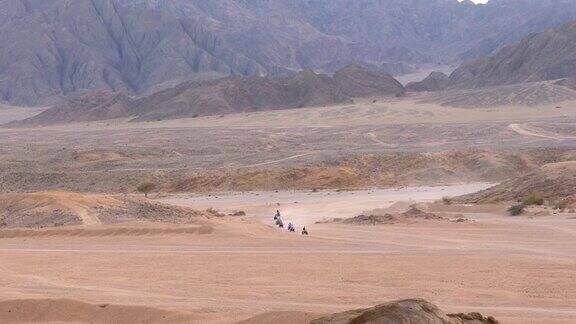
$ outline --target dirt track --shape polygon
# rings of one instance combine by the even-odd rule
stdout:
[[[576,137],[572,136],[567,136],[557,135],[549,134],[551,135],[541,133],[527,129],[526,125],[516,124],[510,124],[509,127],[514,131],[521,135],[537,137],[543,138],[560,140],[571,139],[576,139]]]
[[[219,197],[179,196],[162,200],[202,207],[209,205],[222,210],[235,210],[242,206],[249,216],[210,220],[214,231],[199,235],[166,231],[162,234],[131,232],[85,236],[81,234],[9,238],[0,239],[0,283],[4,288],[0,294],[0,299],[65,297],[88,302],[136,305],[191,312],[199,322],[229,323],[267,311],[303,311],[325,313],[363,307],[398,298],[423,297],[439,305],[448,312],[477,311],[495,316],[505,323],[543,322],[548,323],[573,323],[576,318],[576,254],[573,247],[576,242],[576,222],[567,215],[534,218],[507,218],[500,214],[504,208],[497,206],[472,214],[469,206],[465,216],[476,221],[463,223],[437,222],[371,227],[328,224],[312,224],[313,220],[353,213],[364,208],[384,207],[399,199],[431,200],[447,194],[463,193],[477,188],[470,187],[450,188],[408,188],[403,190],[350,192],[288,193],[260,193]],[[299,225],[307,223],[312,236],[291,235],[268,225],[273,211],[278,207],[287,215]],[[96,226],[85,229],[94,232],[100,227]],[[146,225],[152,229],[160,225]]]

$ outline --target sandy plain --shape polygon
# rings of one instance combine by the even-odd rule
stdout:
[[[97,322],[232,323],[266,312],[282,312],[285,323],[305,322],[311,316],[373,305],[395,299],[419,297],[429,300],[448,312],[475,311],[498,318],[503,323],[572,323],[576,322],[576,220],[572,214],[510,218],[506,214],[507,205],[483,206],[458,206],[428,205],[434,211],[466,216],[471,222],[424,222],[372,226],[315,223],[335,217],[350,217],[374,208],[406,206],[414,202],[429,203],[440,198],[473,192],[486,187],[485,179],[504,180],[515,171],[569,156],[576,143],[576,104],[572,102],[534,107],[510,107],[463,109],[409,100],[375,99],[344,106],[322,107],[144,123],[113,121],[24,129],[0,128],[0,192],[66,190],[106,194],[131,193],[142,178],[162,179],[164,173],[180,179],[192,171],[221,170],[253,170],[298,167],[318,163],[329,164],[349,156],[412,154],[445,161],[444,151],[457,156],[438,171],[425,162],[422,171],[412,155],[398,157],[395,172],[407,171],[399,185],[370,190],[372,182],[360,183],[367,190],[296,190],[195,193],[191,189],[152,196],[161,202],[201,209],[212,207],[226,213],[243,210],[247,216],[204,219],[190,226],[131,222],[114,225],[86,224],[79,227],[37,230],[1,230],[0,238],[0,322]],[[286,233],[272,226],[270,217],[277,208],[299,228],[308,226],[310,237]],[[457,154],[467,150],[477,150],[467,170],[461,170]],[[4,115],[4,122],[28,110]],[[502,152],[521,152],[506,160]],[[381,172],[391,169],[390,163],[383,163]],[[534,150],[538,153],[523,155],[525,150]]]
[[[141,223],[125,224],[120,228],[156,227],[165,229],[166,233],[131,234],[116,227],[93,235],[88,233],[106,228],[101,225],[87,226],[82,233],[64,229],[58,234],[46,237],[25,233],[15,237],[0,239],[0,268],[1,300],[66,298],[96,304],[142,306],[188,314],[183,322],[232,323],[265,312],[306,312],[321,314],[368,306],[395,299],[419,297],[428,299],[448,312],[477,311],[495,316],[504,323],[573,323],[576,319],[576,226],[575,215],[561,214],[534,218],[505,216],[505,206],[486,207],[430,205],[432,211],[462,214],[472,221],[460,223],[434,221],[376,226],[361,226],[334,224],[314,224],[318,220],[339,216],[353,216],[365,209],[403,205],[400,201],[430,203],[446,195],[460,194],[484,188],[487,183],[459,186],[337,192],[277,192],[232,193],[219,196],[177,195],[158,198],[164,202],[197,208],[213,207],[225,212],[244,210],[247,216],[205,220],[204,225],[215,229],[207,234],[166,234],[171,226]],[[277,208],[299,227],[306,225],[312,235],[306,237],[280,230],[273,226],[271,217]],[[0,319],[14,319],[0,311]],[[67,305],[64,309],[78,309]]]

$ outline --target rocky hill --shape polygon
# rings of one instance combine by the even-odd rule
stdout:
[[[503,45],[520,39],[530,33],[558,26],[576,17],[576,2],[569,0],[523,0],[491,1],[486,5],[474,5],[471,1],[441,0],[390,0],[386,1],[322,0],[315,1],[301,0],[210,0],[0,0],[0,41],[3,45],[0,49],[0,101],[21,105],[47,105],[88,90],[122,91],[134,95],[141,95],[166,84],[193,79],[227,75],[253,76],[268,75],[282,75],[307,68],[332,72],[354,61],[366,62],[394,72],[407,71],[400,63],[444,62],[478,57],[491,53]]]
[[[269,77],[250,77],[246,78],[232,77],[210,82],[181,84],[174,89],[169,89],[135,101],[134,106],[138,107],[135,121],[141,121],[225,114],[231,113],[278,109],[295,108],[310,106],[321,106],[347,102],[351,99],[343,93],[333,79],[326,75],[318,74],[307,70],[290,77],[277,78]]]
[[[445,90],[450,84],[450,78],[445,74],[441,72],[432,72],[430,75],[421,81],[417,82],[411,82],[406,85],[406,90],[409,91],[421,92],[422,91],[438,91]]]
[[[576,23],[570,23],[559,28],[528,36],[518,43],[507,46],[492,56],[466,64],[454,71],[450,77],[452,87],[469,88],[504,85],[539,81],[560,79],[576,76]]]
[[[25,120],[10,123],[9,126],[34,126],[73,122],[105,120],[109,119],[128,118],[134,121],[148,121],[194,117],[256,111],[330,105],[351,102],[352,98],[370,96],[398,96],[404,92],[403,86],[387,73],[371,71],[358,65],[350,65],[335,73],[333,77],[306,70],[287,77],[229,77],[216,80],[185,82],[140,98],[134,98],[121,93],[99,91],[74,98]]]
[[[391,95],[398,96],[404,94],[404,86],[389,74],[379,72],[371,71],[356,64],[352,64],[334,73],[333,78],[338,87],[342,92],[351,97],[357,97],[380,96]]]
[[[453,314],[447,315],[441,311],[438,307],[424,300],[418,299],[408,299],[382,304],[372,308],[349,311],[328,316],[311,321],[311,324],[342,324],[365,323],[405,323],[418,324],[422,323],[455,324],[496,324],[500,322],[492,317],[485,317],[478,313],[462,314]]]
[[[576,204],[576,161],[569,161],[567,162],[553,163],[545,165],[538,170],[525,175],[504,182],[496,186],[480,192],[458,198],[463,202],[476,203],[481,203],[522,200],[532,193],[536,193],[547,199],[554,201],[566,199]]]

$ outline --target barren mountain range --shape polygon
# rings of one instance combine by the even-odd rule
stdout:
[[[68,122],[91,121],[121,118],[130,118],[135,121],[149,121],[255,111],[329,105],[350,102],[352,98],[377,95],[399,96],[403,94],[404,88],[398,81],[386,73],[371,71],[359,65],[352,64],[336,72],[332,77],[324,74],[317,74],[310,70],[306,70],[289,77],[239,77],[235,76],[209,81],[192,81],[183,83],[140,98],[132,98],[121,92],[98,91],[70,99],[64,103],[53,107],[33,117],[11,124],[15,126],[29,126]]]
[[[556,29],[552,29],[526,37],[519,42],[505,47],[492,56],[475,60],[463,65],[448,76],[440,72],[434,72],[420,82],[412,82],[404,86],[380,68],[370,64],[351,64],[335,72],[332,76],[307,70],[284,76],[233,76],[211,80],[183,82],[140,97],[131,97],[124,91],[91,93],[71,99],[62,104],[58,104],[38,115],[12,124],[18,126],[42,125],[66,122],[129,118],[136,121],[147,121],[254,111],[330,105],[351,102],[353,98],[379,96],[398,96],[408,92],[440,92],[429,100],[451,106],[463,107],[517,105],[533,106],[545,103],[557,103],[575,98],[576,50],[576,23],[568,23]]]
[[[44,105],[52,103],[68,95],[90,90],[108,90],[139,94],[184,80],[213,78],[224,75],[280,75],[308,68],[332,73],[354,61],[362,61],[384,69],[407,69],[397,63],[456,62],[484,56],[531,33],[558,26],[576,18],[576,2],[568,0],[492,0],[486,5],[474,5],[471,1],[443,0],[392,0],[382,1],[360,0],[236,0],[0,0],[0,40],[3,45],[0,49],[0,100],[19,105]]]
[[[406,84],[406,90],[410,92],[426,91],[430,92],[448,90],[452,91],[439,93],[437,97],[441,98],[440,102],[455,106],[474,106],[474,102],[485,102],[487,106],[497,106],[505,104],[518,104],[531,106],[547,102],[560,102],[574,99],[574,90],[576,86],[576,21],[559,27],[530,35],[518,42],[506,46],[499,50],[493,55],[465,63],[448,76],[440,72],[434,72],[422,81]],[[486,97],[481,100],[475,100],[474,97]]]
[[[492,56],[474,61],[462,66],[451,74],[451,84],[455,87],[466,88],[503,85],[567,78],[576,76],[576,23],[570,23],[556,29],[552,29],[536,34],[530,35],[519,42],[505,47]]]

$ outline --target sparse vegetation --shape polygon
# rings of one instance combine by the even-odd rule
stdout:
[[[508,210],[510,216],[517,216],[522,215],[525,209],[525,205],[523,204],[516,204],[518,205],[511,206]]]
[[[536,193],[532,193],[526,197],[523,202],[525,204],[523,205],[530,206],[535,205],[540,206],[544,204],[544,199],[540,194]]]
[[[559,210],[563,212],[568,206],[568,202],[564,199],[558,201],[554,204],[553,208]]]
[[[138,191],[139,192],[144,194],[147,199],[149,193],[156,189],[156,185],[155,184],[150,182],[145,182],[147,183],[141,183],[143,184],[139,185],[137,189]]]
[[[442,202],[446,205],[451,205],[452,203],[452,199],[453,198],[449,197],[446,196],[442,198]]]

